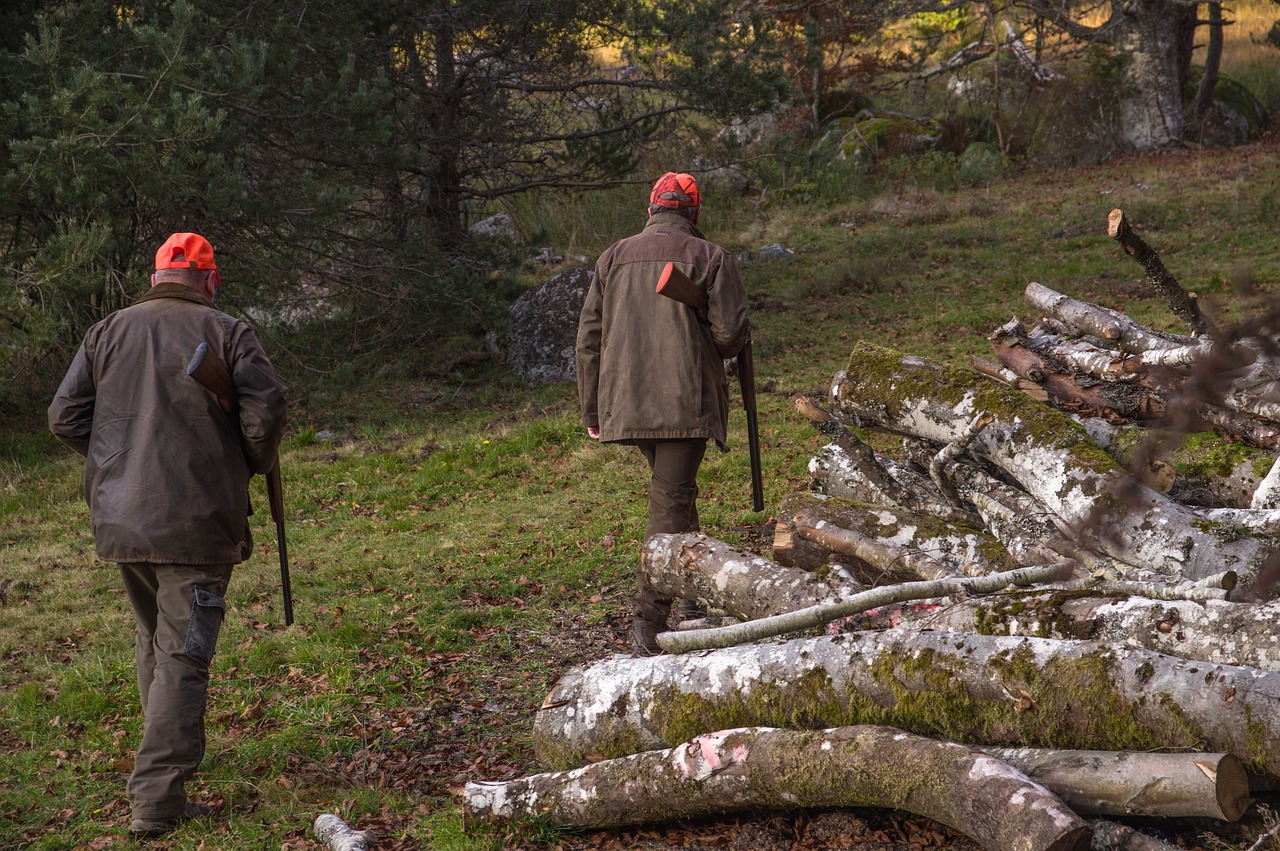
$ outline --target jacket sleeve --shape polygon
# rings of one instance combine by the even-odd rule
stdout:
[[[287,409],[284,386],[253,331],[242,323],[238,323],[230,342],[230,369],[237,397],[242,443],[249,468],[253,473],[264,474],[270,471],[275,462],[284,429]]]
[[[83,456],[87,456],[89,447],[96,399],[96,390],[91,365],[83,342],[48,409],[48,423],[50,430],[56,438]]]
[[[584,427],[599,428],[598,397],[601,347],[603,294],[602,284],[603,278],[601,264],[597,263],[581,312],[576,342],[576,365],[579,400]]]
[[[718,353],[724,358],[735,357],[752,337],[748,314],[748,298],[732,256],[724,251],[720,256],[720,263],[709,278],[707,290],[708,296],[708,320]]]

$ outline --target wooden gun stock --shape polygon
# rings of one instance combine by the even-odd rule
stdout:
[[[751,342],[747,341],[737,357],[739,383],[747,422],[753,504],[753,510],[761,512],[764,508],[762,473],[756,403],[755,373]],[[701,323],[708,323],[708,297],[706,291],[699,287],[670,261],[664,268],[657,282],[655,292],[691,307]]]
[[[238,404],[231,376],[223,359],[215,352],[210,349],[207,342],[200,342],[186,369],[187,374],[215,395],[222,410],[230,415],[238,412]],[[294,622],[288,561],[284,528],[284,515],[280,467],[278,455],[270,471],[265,476],[270,513],[276,529],[281,572],[283,601],[286,627]]]

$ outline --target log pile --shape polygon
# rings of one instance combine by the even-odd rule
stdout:
[[[823,400],[797,399],[796,410],[830,441],[810,461],[811,491],[790,495],[777,509],[772,559],[697,533],[655,536],[645,543],[640,569],[655,589],[720,610],[726,620],[661,634],[661,657],[620,656],[573,669],[558,682],[534,720],[534,749],[549,773],[504,782],[467,784],[463,809],[471,822],[537,817],[572,827],[601,827],[706,814],[816,806],[889,807],[934,818],[995,849],[1171,848],[1110,818],[1132,816],[1240,819],[1251,792],[1280,788],[1280,464],[1280,366],[1273,313],[1228,330],[1186,293],[1117,209],[1109,219],[1110,232],[1189,331],[1180,335],[1147,328],[1122,314],[1031,284],[1024,295],[1042,318],[1030,328],[1015,318],[990,334],[996,361],[975,360],[969,370],[861,342]]]

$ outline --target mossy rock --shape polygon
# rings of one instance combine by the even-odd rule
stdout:
[[[959,157],[958,165],[960,178],[964,181],[979,186],[989,185],[1005,177],[1011,169],[1011,161],[993,142],[980,141],[969,144]]]
[[[839,119],[828,124],[824,133],[809,150],[810,156],[819,159],[833,159],[837,161],[871,163],[883,156],[918,153],[932,148],[939,141],[938,129],[935,122],[897,116],[887,117],[870,115],[865,112],[856,117]]]

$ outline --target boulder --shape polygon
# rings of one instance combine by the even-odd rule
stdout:
[[[501,212],[480,221],[471,226],[470,231],[471,235],[487,238],[505,240],[513,242],[517,240],[518,235],[514,219],[511,215],[505,212]]]
[[[592,264],[584,264],[563,271],[519,297],[509,310],[510,328],[497,345],[519,379],[530,385],[576,380],[575,344],[580,313],[594,273]]]

